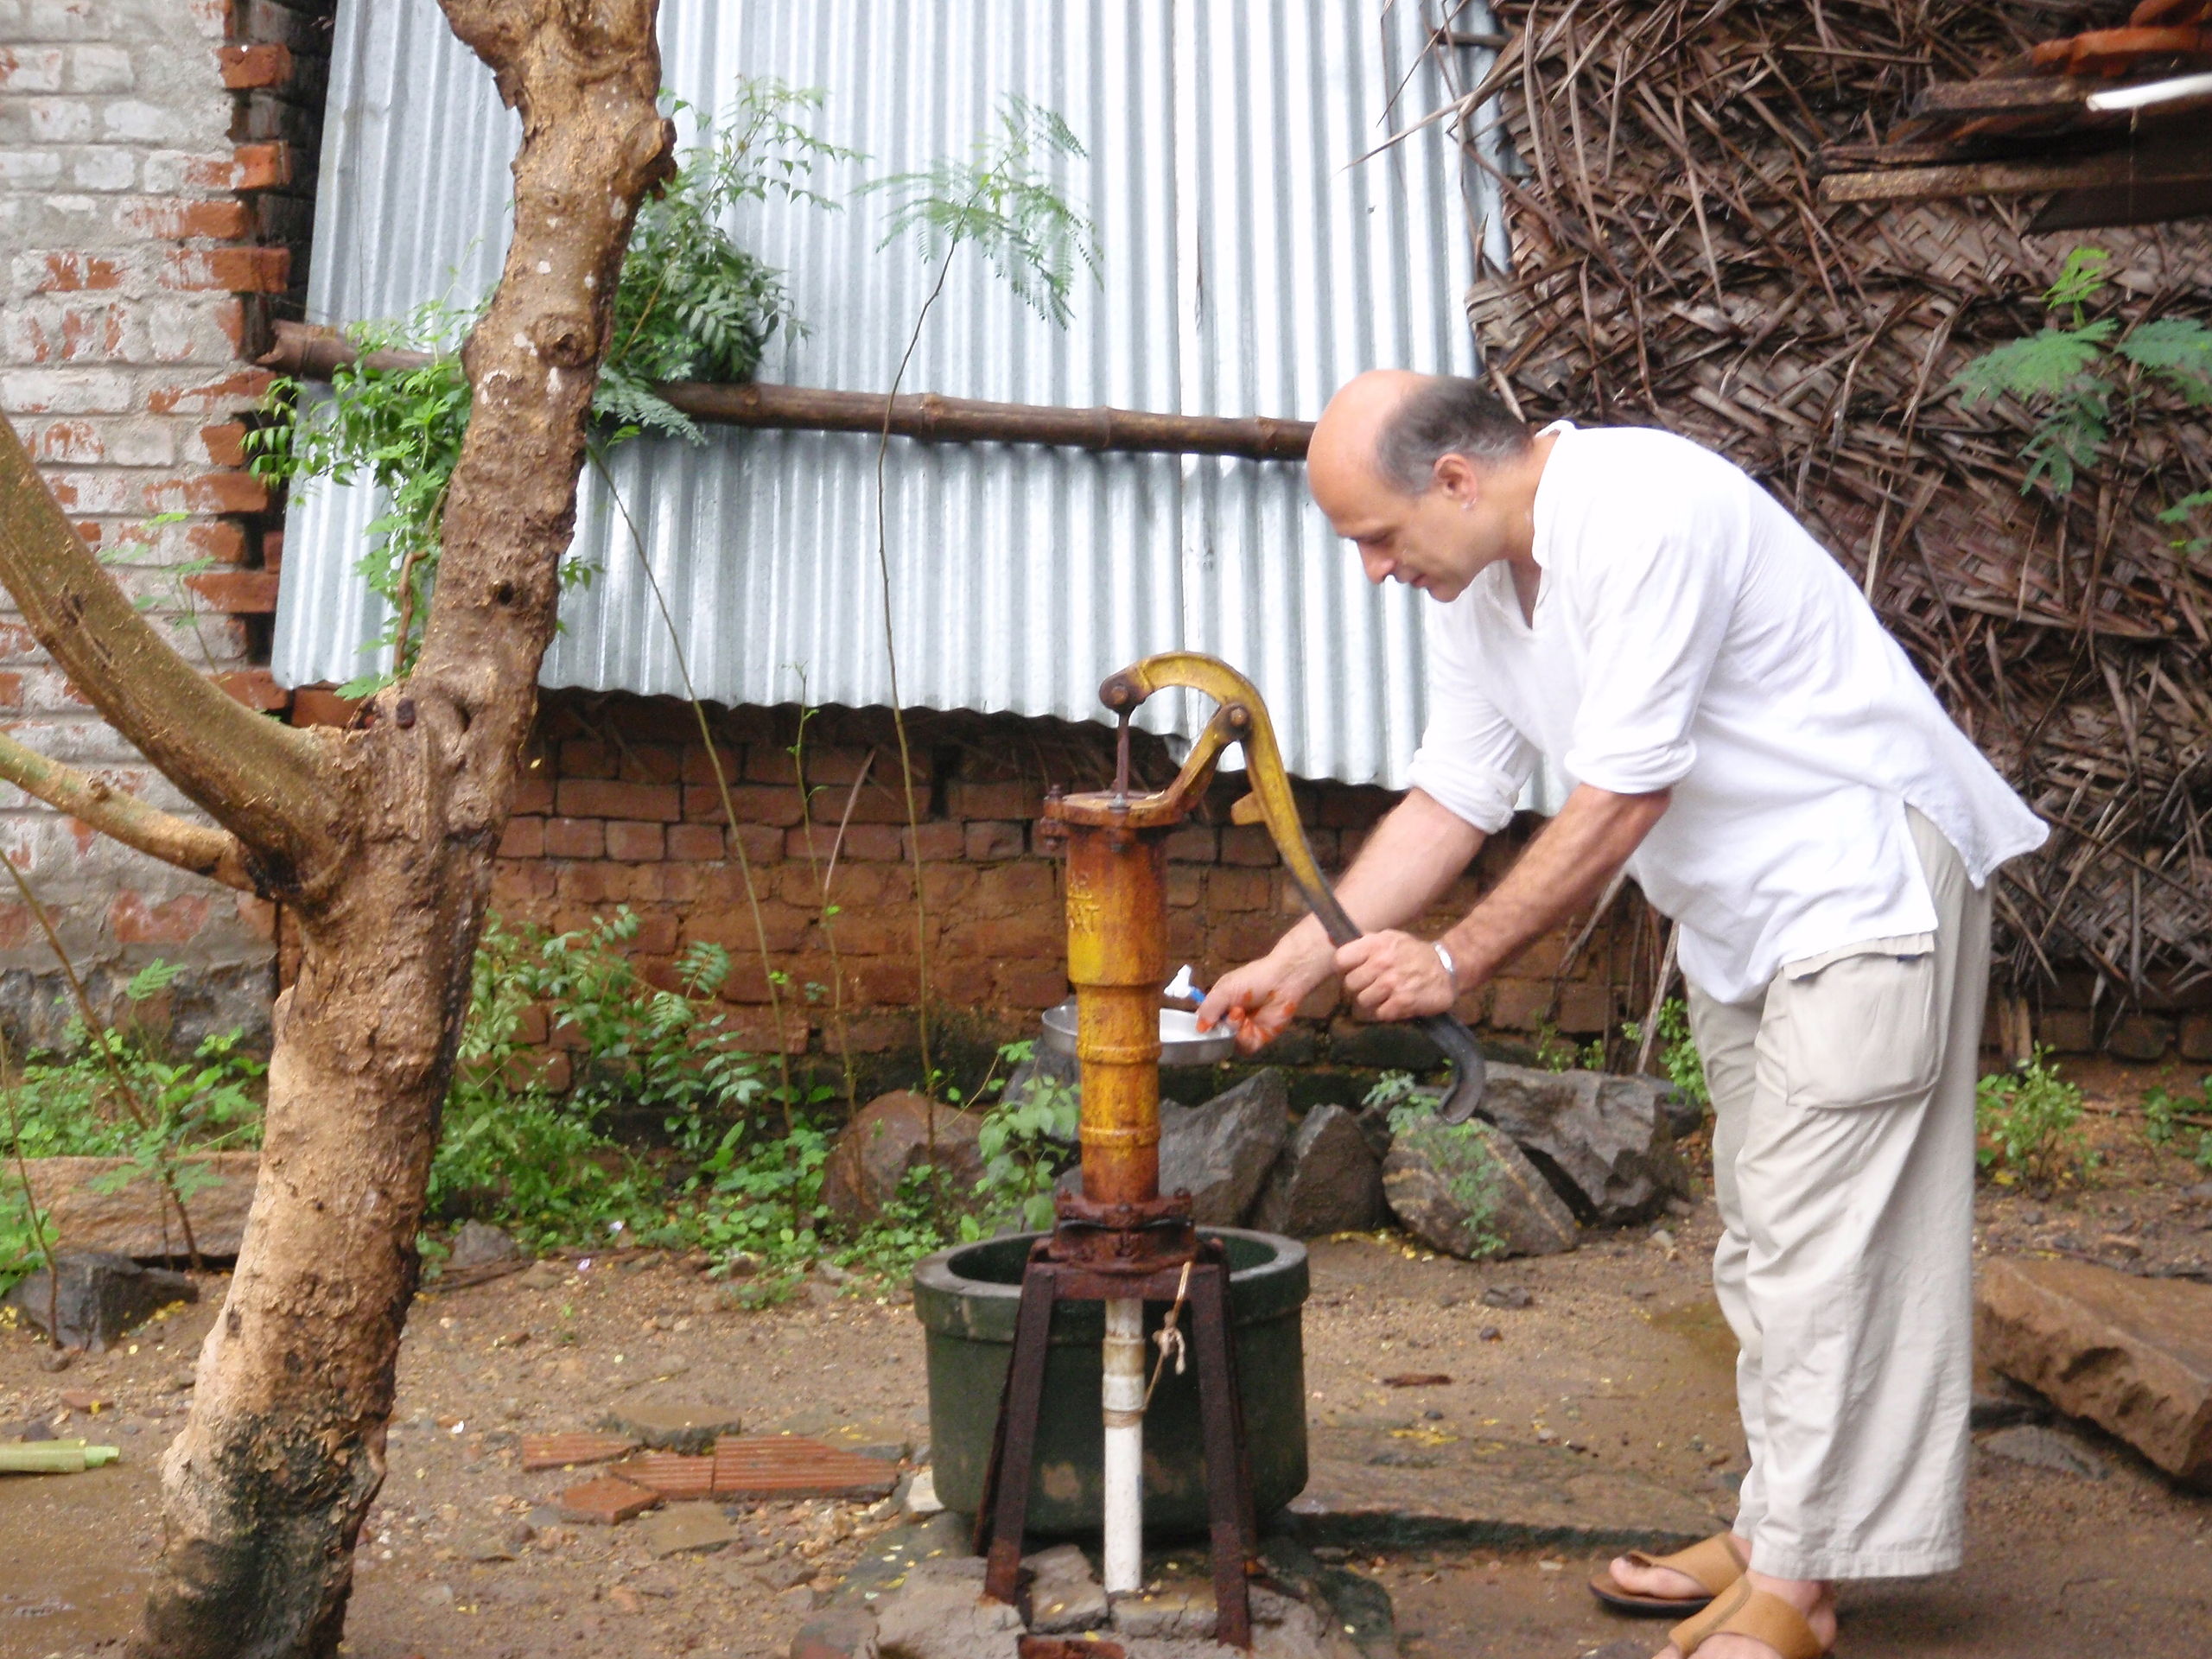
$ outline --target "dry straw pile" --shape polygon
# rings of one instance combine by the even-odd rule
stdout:
[[[2113,9],[1967,0],[1511,0],[1497,8],[1510,38],[1486,73],[1505,142],[1473,112],[1460,125],[1470,162],[1503,179],[1514,268],[1480,280],[1468,302],[1495,378],[1530,418],[1664,425],[1726,452],[1789,504],[1853,571],[1957,717],[2055,828],[2045,852],[2012,866],[1997,899],[2011,975],[2024,988],[2073,968],[2155,1002],[2212,974],[2212,780],[2207,585],[2156,513],[2212,480],[2206,411],[2160,395],[2118,423],[2107,462],[2062,501],[2022,492],[2030,413],[2009,404],[1969,412],[1948,383],[1971,356],[2043,326],[2041,296],[2072,246],[2089,241],[2113,252],[2110,310],[2130,321],[2157,314],[2212,316],[2212,221],[2030,237],[2031,203],[1970,202],[1880,209],[1819,205],[1815,154],[1825,143],[1880,140],[1930,80],[1963,80]],[[1464,87],[1468,59],[1438,42]]]

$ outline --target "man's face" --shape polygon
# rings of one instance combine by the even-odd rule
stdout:
[[[1309,457],[1309,482],[1315,499],[1338,533],[1354,543],[1370,582],[1399,581],[1446,603],[1458,597],[1481,570],[1502,554],[1503,545],[1494,548],[1478,473],[1459,456],[1444,457],[1426,491],[1409,495],[1381,477],[1370,465],[1350,464],[1355,458],[1324,455],[1319,467]]]

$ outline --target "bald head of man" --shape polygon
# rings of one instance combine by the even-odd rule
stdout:
[[[1502,558],[1526,558],[1533,539],[1533,497],[1549,441],[1538,439],[1491,393],[1471,379],[1380,369],[1358,375],[1337,391],[1317,423],[1306,453],[1309,491],[1338,533],[1354,542],[1370,582],[1396,580],[1446,602],[1457,597],[1483,569]]]

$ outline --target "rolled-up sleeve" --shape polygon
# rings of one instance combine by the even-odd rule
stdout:
[[[1618,534],[1601,537],[1602,553],[1579,563],[1572,597],[1586,647],[1584,687],[1562,766],[1579,782],[1620,794],[1647,794],[1671,786],[1690,772],[1697,755],[1692,728],[1700,699],[1725,638],[1742,578],[1742,537],[1720,523],[1726,507],[1702,509],[1685,523],[1656,529],[1626,514],[1608,514]]]
[[[1425,627],[1429,718],[1408,772],[1408,784],[1425,791],[1452,813],[1489,835],[1507,824],[1537,760],[1537,751],[1484,695],[1471,673],[1465,650],[1442,607],[1433,607]]]

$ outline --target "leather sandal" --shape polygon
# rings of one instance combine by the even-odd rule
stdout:
[[[1710,1637],[1724,1633],[1745,1636],[1769,1645],[1783,1659],[1827,1659],[1833,1649],[1822,1643],[1796,1609],[1779,1598],[1753,1587],[1747,1578],[1719,1594],[1705,1611],[1675,1626],[1669,1635],[1678,1652],[1688,1659]]]
[[[1684,1573],[1703,1587],[1700,1593],[1675,1597],[1655,1596],[1627,1589],[1613,1578],[1611,1568],[1588,1580],[1591,1591],[1602,1603],[1619,1611],[1637,1617],[1680,1617],[1703,1610],[1714,1598],[1742,1579],[1746,1567],[1731,1533],[1723,1532],[1675,1554],[1655,1557],[1638,1551],[1625,1552],[1625,1559],[1638,1566],[1664,1567]]]

